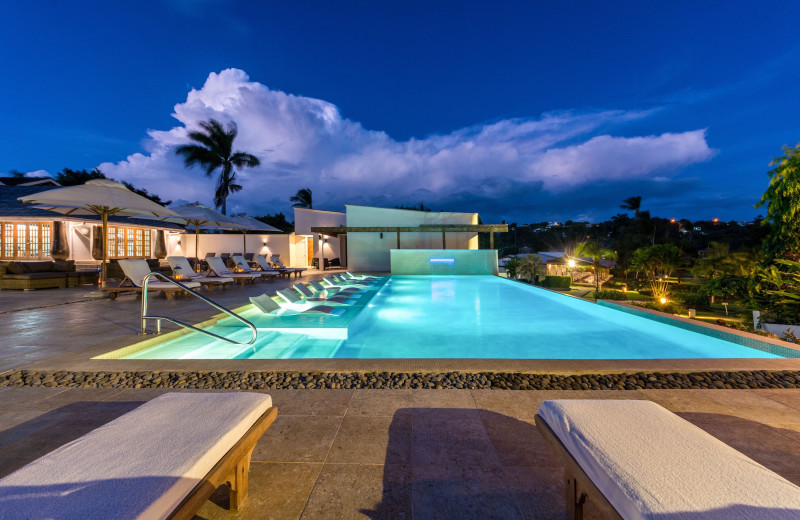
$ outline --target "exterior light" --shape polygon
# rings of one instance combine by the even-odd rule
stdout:
[[[662,304],[666,304],[667,302],[667,298],[665,297],[661,297],[660,299],[660,303]]]
[[[671,223],[675,223],[676,221],[675,217],[674,219],[673,217],[670,221]]]
[[[718,223],[719,222],[719,218],[714,218],[713,221],[714,223]]]
[[[571,268],[575,267],[576,264],[574,260],[573,259],[569,259],[571,260],[568,260],[568,266]]]

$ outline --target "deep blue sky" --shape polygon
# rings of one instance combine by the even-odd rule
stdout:
[[[794,2],[407,2],[236,2],[179,0],[143,2],[34,1],[4,2],[0,8],[0,129],[0,172],[92,168],[143,151],[148,129],[167,130],[179,125],[170,114],[192,88],[200,89],[210,73],[232,68],[244,70],[251,80],[286,93],[324,100],[337,106],[343,117],[402,141],[445,135],[464,127],[515,118],[539,118],[544,112],[655,111],[651,116],[593,133],[627,137],[706,130],[706,142],[716,155],[670,171],[668,186],[656,189],[641,178],[606,185],[600,178],[596,192],[591,185],[506,213],[490,211],[477,201],[473,210],[522,221],[579,216],[578,203],[597,219],[617,212],[615,201],[636,194],[645,196],[645,206],[664,217],[744,219],[764,211],[751,207],[766,187],[768,162],[784,146],[800,142],[800,39],[797,28],[800,3]],[[424,202],[437,209],[437,199]]]

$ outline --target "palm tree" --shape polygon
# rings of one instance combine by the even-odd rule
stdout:
[[[238,133],[236,124],[231,122],[226,129],[217,121],[212,119],[200,124],[204,131],[194,131],[189,133],[187,137],[199,144],[181,145],[176,150],[176,154],[183,156],[186,167],[191,167],[197,164],[205,169],[206,175],[210,177],[215,170],[221,169],[215,192],[214,203],[217,208],[221,207],[222,214],[226,214],[227,207],[226,203],[228,195],[242,190],[242,186],[236,182],[236,172],[233,168],[254,167],[261,163],[258,158],[248,153],[237,151],[233,153],[233,142]]]
[[[615,252],[606,248],[597,240],[592,240],[584,244],[581,250],[582,255],[591,259],[593,267],[596,287],[596,293],[600,290],[599,268],[602,260],[614,260],[617,256]]]
[[[537,254],[530,254],[521,258],[518,268],[519,273],[528,278],[530,284],[534,283],[537,275],[545,272],[545,265],[541,256]]]
[[[624,199],[623,203],[620,207],[627,210],[634,211],[635,213],[635,217],[639,218],[642,198],[641,196],[633,196],[626,199]]]
[[[313,209],[312,198],[312,190],[309,188],[303,188],[298,190],[296,194],[288,199],[294,203],[293,207]]]

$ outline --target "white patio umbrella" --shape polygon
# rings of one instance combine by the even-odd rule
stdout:
[[[18,198],[23,202],[36,204],[38,208],[52,211],[67,215],[99,215],[102,222],[103,244],[103,255],[101,273],[101,289],[106,287],[108,220],[109,215],[146,217],[147,216],[165,219],[172,217],[179,218],[173,211],[131,191],[120,183],[106,179],[95,179],[80,185],[50,190]]]
[[[254,218],[244,215],[238,216],[230,217],[233,221],[242,226],[239,230],[242,231],[243,237],[243,255],[246,254],[246,233],[249,231],[274,232],[279,233],[284,233],[281,230],[260,221]]]
[[[195,246],[196,261],[195,266],[199,265],[198,249],[199,239],[199,231],[202,226],[205,229],[241,229],[247,227],[237,222],[231,217],[226,216],[198,202],[177,206],[174,211],[184,219],[186,220],[187,227],[194,227],[196,239]]]

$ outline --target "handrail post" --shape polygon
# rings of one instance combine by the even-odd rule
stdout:
[[[151,272],[144,277],[142,284],[141,329],[143,335],[146,334],[146,319],[156,319],[156,324],[157,334],[161,334],[161,321],[166,320],[188,329],[193,330],[226,342],[239,345],[251,345],[257,340],[257,330],[252,323],[226,308],[210,299],[203,296],[168,276],[159,272]],[[245,343],[239,342],[193,326],[172,318],[165,316],[147,316],[147,295],[149,279],[154,276],[159,277],[172,284],[180,288],[226,314],[243,323],[251,329],[252,335],[249,341]]]

